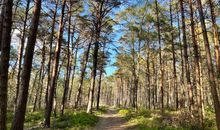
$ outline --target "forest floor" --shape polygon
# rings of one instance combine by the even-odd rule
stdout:
[[[126,124],[127,122],[122,115],[119,114],[117,110],[113,109],[109,109],[105,114],[99,115],[99,120],[94,129],[95,130],[121,130],[130,129],[128,125]]]
[[[71,109],[66,109],[63,117],[57,116],[58,117],[52,116],[51,119],[51,129],[46,129],[49,130],[200,130],[198,123],[198,119],[194,117],[190,116],[190,114],[187,109],[179,110],[178,111],[172,110],[167,110],[163,113],[160,112],[160,110],[155,110],[139,109],[137,112],[133,109],[127,109],[108,107],[103,106],[97,111],[95,111],[91,114],[86,113],[85,109],[79,109],[75,110]],[[44,115],[44,111],[39,111],[35,112],[27,112],[24,125],[25,130],[45,130],[43,127]],[[216,127],[214,109],[205,109],[205,115],[204,122],[205,130],[217,130]],[[13,117],[13,113],[11,110],[8,114],[8,120],[7,126],[9,130],[10,128]],[[56,114],[59,115],[59,113]]]

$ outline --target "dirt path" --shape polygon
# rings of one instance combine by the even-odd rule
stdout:
[[[99,121],[94,129],[95,130],[125,130],[126,128],[126,124],[125,126],[126,121],[118,114],[117,115],[117,111],[112,109],[110,111],[109,109],[107,113],[102,115],[99,117]]]

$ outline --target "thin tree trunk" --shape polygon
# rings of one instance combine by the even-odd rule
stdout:
[[[79,50],[78,46],[79,44],[80,43],[76,42],[76,46],[75,55],[71,57],[75,57],[73,58],[74,60],[73,65],[74,63],[72,75],[71,85],[69,93],[69,102],[71,99],[73,86],[74,78],[75,80],[75,75],[77,64],[78,50]],[[73,53],[74,48],[72,51]]]
[[[48,65],[48,71],[47,69],[48,76],[46,88],[45,97],[45,109],[47,109],[48,105],[47,107],[48,103],[48,96],[51,79],[51,69],[52,53],[52,47],[54,35],[55,24],[56,22],[57,11],[59,0],[56,0],[56,3],[55,8],[53,12],[54,13],[53,18],[51,29],[50,39],[49,43],[50,41],[49,48],[49,58],[48,63],[47,67]],[[46,110],[44,114],[45,114],[46,117]]]
[[[22,64],[23,53],[24,49],[25,39],[26,34],[25,36],[27,23],[29,9],[30,5],[30,0],[27,0],[27,3],[25,13],[24,23],[22,33],[20,46],[19,50],[18,59],[18,70],[17,74],[16,89],[16,93],[14,103],[15,104],[14,108],[14,110],[17,102],[17,100],[19,91],[20,83],[21,68]]]
[[[200,123],[203,129],[204,127],[203,116],[202,109],[202,105],[201,101],[202,103],[201,94],[201,89],[202,85],[201,87],[200,73],[200,69],[199,58],[200,60],[199,53],[199,49],[198,44],[196,38],[195,30],[194,13],[193,5],[192,0],[189,0],[190,12],[191,29],[192,37],[193,46],[194,56],[194,64],[196,72],[195,76],[196,82],[197,95],[199,115]]]
[[[172,9],[173,5],[172,4],[173,0],[170,0],[170,24],[172,29],[171,32],[171,36],[172,50],[173,66],[173,88],[175,92],[175,106],[177,111],[178,107],[178,92],[177,81],[176,66],[176,62],[175,47],[174,39],[173,20],[173,7]]]
[[[160,90],[161,96],[160,98],[161,102],[160,100],[161,105],[160,107],[162,112],[164,112],[164,87],[163,89],[164,85],[163,81],[164,75],[164,71],[162,58],[161,41],[160,26],[160,20],[159,15],[158,2],[159,1],[155,0],[156,10],[157,23],[156,21],[157,25],[157,29],[158,33],[157,31],[159,46],[159,53],[160,69]]]
[[[218,85],[220,88],[219,83],[220,85],[220,58],[219,49],[220,41],[219,37],[218,26],[216,22],[216,16],[214,6],[214,1],[212,0],[208,0],[208,3],[210,7],[210,11],[211,15],[212,26],[214,41],[215,58],[216,64],[217,75]],[[218,89],[220,89],[219,87]],[[220,93],[220,90],[219,91]]]
[[[83,62],[81,65],[81,70],[80,68],[81,72],[79,82],[79,87],[78,87],[76,99],[75,104],[75,108],[77,108],[79,103],[80,98],[82,93],[82,89],[85,73],[86,69],[89,56],[91,45],[92,41],[92,37],[91,40],[91,42],[90,42],[86,51],[84,55],[83,59],[82,63]]]
[[[39,76],[38,87],[37,87],[35,99],[33,109],[32,111],[35,112],[37,108],[37,102],[40,102],[41,98],[41,96],[43,85],[44,74],[44,70],[45,56],[45,45],[46,41],[44,40],[42,51],[42,58],[40,70]],[[38,105],[38,110],[40,107],[40,105]]]
[[[61,116],[63,116],[65,107],[66,105],[68,93],[69,88],[70,74],[70,68],[71,70],[70,61],[70,57],[71,59],[70,52],[70,37],[71,31],[70,33],[71,27],[71,16],[72,18],[71,14],[72,16],[71,9],[71,2],[70,2],[68,21],[68,38],[67,45],[68,43],[67,48],[67,62],[66,73],[66,77],[64,87],[63,97],[62,101],[61,110]],[[73,86],[73,83],[72,84]]]
[[[181,63],[181,77],[184,77],[184,64],[183,53],[181,35],[180,21],[179,10],[179,6],[177,2],[176,6],[177,12],[177,22],[178,26],[177,24],[178,28],[178,40],[180,44],[180,49]],[[184,78],[181,78],[181,83],[184,84]],[[176,102],[176,106],[178,106],[179,102]]]
[[[33,81],[33,82],[30,93],[28,99],[28,104],[31,105],[33,105],[30,103],[33,103],[32,98],[32,94],[33,96],[34,89],[36,85],[37,80],[39,71],[37,71],[36,73],[35,71],[35,75]]]
[[[190,74],[189,66],[188,55],[188,48],[186,36],[186,29],[185,20],[185,16],[184,12],[185,13],[183,4],[183,0],[179,0],[180,5],[180,9],[182,20],[182,31],[183,35],[182,36],[183,44],[184,56],[185,64],[184,64],[186,76],[188,91],[189,105],[188,103],[189,107],[190,112],[191,111],[193,106],[193,97],[192,88]]]
[[[153,97],[154,103],[153,109],[156,109],[157,107],[157,74],[155,68],[155,60],[153,60],[152,63],[153,72],[154,78],[154,84],[155,82],[154,87],[154,93]]]
[[[18,100],[14,117],[11,129],[14,130],[23,130],[24,125],[24,121],[26,108],[28,93],[30,77],[31,72],[32,64],[33,59],[34,51],[36,40],[37,33],[39,20],[41,7],[41,0],[36,0],[35,3],[34,11],[33,16],[31,23],[30,31],[29,35],[25,52],[24,63],[23,68],[21,74],[21,84],[19,89]]]
[[[59,61],[60,56],[61,46],[63,38],[64,19],[64,15],[66,4],[66,0],[62,0],[62,6],[60,19],[58,33],[57,45],[56,46],[54,59],[53,64],[52,76],[51,78],[50,91],[49,95],[48,104],[46,109],[45,122],[45,126],[46,128],[50,128],[50,121],[51,113],[53,105],[54,93],[56,89],[55,88],[57,76]]]
[[[4,5],[3,7],[4,3],[3,5],[4,1],[5,0],[1,0],[0,3],[1,4],[0,7],[0,52],[1,50],[2,38],[3,24],[3,17],[4,13],[3,15],[4,9]]]
[[[87,110],[87,113],[91,113],[92,112],[92,108],[94,97],[94,92],[95,84],[97,69],[98,58],[99,44],[98,39],[97,37],[95,44],[95,46],[93,54],[93,65],[91,77],[92,77],[91,82],[89,94],[89,98]]]
[[[99,79],[98,86],[97,100],[97,104],[96,109],[99,110],[100,96],[101,90],[102,76],[102,71],[100,71]],[[102,69],[102,68],[101,67],[101,69]]]
[[[149,60],[150,58],[149,53],[150,55],[149,51],[149,49],[147,53],[148,53],[147,56],[148,54],[147,63],[147,71],[146,69],[147,73],[147,82],[148,86],[147,84],[148,96],[148,108],[150,111],[151,107],[151,88],[150,75],[150,61]]]

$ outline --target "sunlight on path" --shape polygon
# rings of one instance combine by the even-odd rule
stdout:
[[[109,111],[105,114],[99,116],[99,121],[94,129],[95,130],[123,130],[127,129],[126,126],[126,122],[119,114],[118,115],[116,110],[111,110],[113,109],[109,110],[107,110]]]

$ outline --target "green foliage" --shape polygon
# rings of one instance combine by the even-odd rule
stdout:
[[[206,129],[209,130],[215,130],[216,129],[216,125],[215,116],[214,109],[210,108],[206,108],[208,109],[205,109],[205,115],[204,124]]]
[[[85,128],[94,126],[98,120],[97,116],[93,115],[94,114],[89,114],[85,112],[72,112],[74,113],[69,112],[67,113],[62,117],[58,117],[60,118],[55,119],[54,123],[53,128],[59,129],[63,129],[78,128]]]
[[[63,117],[52,118],[52,128],[55,129],[69,130],[70,129],[85,129],[90,128],[96,124],[98,120],[98,117],[93,114],[89,114],[83,111],[78,112],[74,112],[69,110],[67,110],[64,115]],[[24,123],[25,128],[42,129],[42,125],[44,120],[44,112],[42,111],[38,111],[40,112],[35,112],[27,113],[26,116],[25,121],[25,125]],[[8,119],[7,128],[10,129],[12,120],[13,120],[13,114],[12,112],[8,112]]]
[[[119,114],[124,116],[124,118],[128,121],[128,125],[130,126],[134,126],[136,129],[143,130],[200,130],[201,128],[198,123],[198,119],[196,117],[192,117],[188,111],[186,110],[182,110],[176,111],[166,110],[163,114],[158,110],[148,110],[144,109],[138,110],[136,113],[134,110],[128,109],[121,109],[123,110],[119,110]],[[216,129],[216,126],[214,117],[214,113],[210,110],[209,110],[206,112],[207,114],[205,120],[205,129],[210,130]]]
[[[44,118],[43,112],[34,112],[27,114],[27,115],[25,119],[25,122],[31,122],[41,120]]]
[[[123,116],[129,115],[128,114],[132,111],[125,109],[121,109],[121,111],[120,109],[118,113]]]
[[[107,108],[108,107],[102,106],[98,109],[100,110],[95,111],[95,115],[101,115],[107,112]]]

